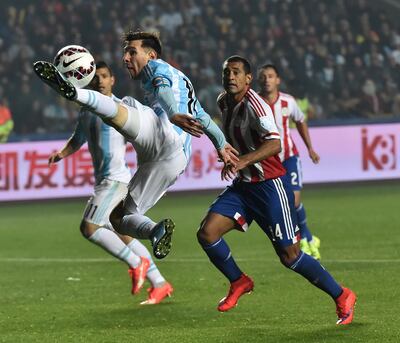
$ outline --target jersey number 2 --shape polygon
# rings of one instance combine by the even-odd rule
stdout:
[[[297,179],[297,174],[294,172],[292,172],[291,175],[291,181],[292,185],[296,185],[298,184]]]

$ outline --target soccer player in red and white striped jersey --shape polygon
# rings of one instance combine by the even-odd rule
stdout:
[[[223,128],[228,142],[240,152],[239,161],[234,165],[225,164],[222,174],[223,178],[228,179],[237,175],[232,184],[228,186],[212,205],[202,223],[197,235],[200,244],[212,263],[231,283],[228,295],[221,300],[218,306],[219,311],[228,311],[237,305],[238,300],[243,294],[251,292],[254,286],[253,280],[241,271],[234,259],[228,245],[222,236],[232,230],[246,231],[254,219],[271,241],[283,265],[298,273],[331,296],[336,301],[339,324],[347,324],[352,321],[355,295],[351,290],[341,287],[317,260],[301,251],[299,245],[297,221],[294,208],[294,195],[278,155],[281,150],[279,136],[272,112],[254,91],[249,88],[252,78],[250,63],[241,56],[232,56],[223,63],[223,83],[225,91],[218,99],[223,119]]]
[[[267,146],[274,146],[274,153],[279,147],[278,141],[280,138],[271,110],[254,90],[248,88],[241,101],[237,104],[233,103],[227,92],[221,93],[217,100],[222,116],[223,129],[227,138],[234,145],[242,156],[256,150],[262,142]],[[265,158],[250,164],[239,170],[239,177],[242,181],[249,182],[258,182],[283,176],[285,172],[278,155],[276,154],[268,154]]]
[[[276,66],[271,64],[266,64],[259,69],[257,78],[260,89],[260,95],[264,100],[273,113],[281,137],[282,145],[282,150],[279,156],[290,178],[295,196],[295,204],[298,224],[300,229],[301,239],[300,245],[302,250],[317,259],[321,258],[319,250],[320,240],[311,234],[307,224],[305,208],[301,202],[302,176],[301,163],[299,157],[299,153],[293,140],[290,134],[289,121],[293,120],[299,133],[308,150],[309,156],[316,165],[319,162],[320,158],[313,148],[305,117],[303,113],[298,106],[295,99],[290,95],[279,91],[279,86],[281,82],[279,72]]]

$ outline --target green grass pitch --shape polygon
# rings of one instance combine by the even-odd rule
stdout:
[[[159,268],[176,289],[173,297],[156,306],[138,306],[147,294],[144,290],[135,297],[131,296],[127,267],[81,237],[78,228],[85,200],[72,200],[8,204],[0,204],[0,342],[161,342],[272,342],[276,343],[305,342],[380,342],[400,342],[399,308],[400,302],[400,184],[391,183],[318,187],[305,187],[303,198],[311,230],[321,238],[322,263],[339,282],[352,288],[358,295],[354,321],[350,326],[337,327],[334,302],[299,276],[281,266],[268,240],[258,227],[253,225],[247,233],[232,232],[226,236],[233,253],[242,269],[255,279],[255,292],[240,299],[238,307],[227,313],[220,313],[215,309],[218,302],[228,291],[228,283],[214,268],[196,242],[195,234],[198,224],[217,192],[169,194],[149,213],[156,221],[166,216],[174,218],[177,225],[171,255],[158,263]]]

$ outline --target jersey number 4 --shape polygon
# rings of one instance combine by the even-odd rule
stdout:
[[[281,241],[283,238],[283,237],[281,229],[279,223],[277,223],[275,229],[275,231],[274,236],[279,238]]]

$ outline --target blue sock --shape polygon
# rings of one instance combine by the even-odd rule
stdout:
[[[206,253],[213,264],[232,282],[240,278],[242,272],[237,265],[233,258],[229,247],[223,238],[220,238],[219,240],[211,244],[200,243],[203,249]]]
[[[300,232],[301,238],[307,238],[307,240],[309,243],[312,239],[312,235],[307,225],[306,213],[304,207],[302,203],[296,209],[298,225],[300,229]]]
[[[342,293],[342,288],[334,279],[324,268],[319,262],[312,257],[302,252],[301,251],[298,257],[290,267],[290,268],[304,277],[313,284],[330,295],[334,300]]]

